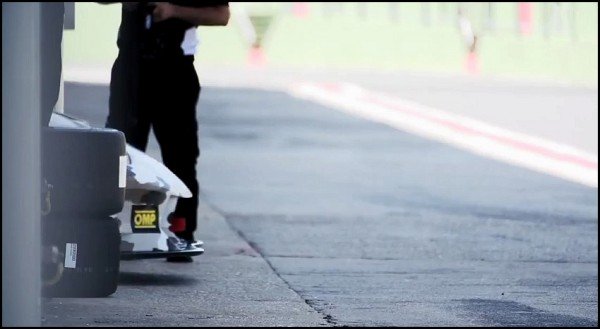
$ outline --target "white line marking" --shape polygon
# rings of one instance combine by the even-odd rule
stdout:
[[[493,126],[476,120],[380,93],[372,92],[355,85],[342,83],[336,84],[298,83],[292,86],[288,92],[294,96],[315,101],[353,115],[389,125],[395,128],[459,147],[477,154],[524,167],[596,188],[598,184],[598,157],[575,148]]]

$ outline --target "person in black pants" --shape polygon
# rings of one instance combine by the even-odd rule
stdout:
[[[41,24],[44,28],[40,30],[40,57],[41,101],[42,109],[40,122],[42,127],[48,127],[52,113],[59,97],[61,73],[62,73],[62,52],[61,48],[64,22],[64,2],[41,2],[41,10],[45,13],[41,17],[42,21]]]
[[[199,189],[196,174],[196,163],[200,153],[198,143],[198,126],[196,118],[196,107],[201,89],[193,63],[197,43],[195,31],[197,25],[227,25],[230,16],[228,2],[179,1],[177,2],[139,3],[124,2],[118,40],[119,53],[111,72],[109,111],[106,127],[117,129],[124,133],[129,144],[143,151],[147,145],[150,127],[152,127],[160,147],[164,164],[185,183],[192,193],[192,198],[180,198],[174,212],[170,217],[171,228],[178,237],[184,240],[190,245],[199,246],[202,242],[194,240],[194,233],[197,227],[197,214]],[[168,257],[168,261],[193,261],[189,256]]]

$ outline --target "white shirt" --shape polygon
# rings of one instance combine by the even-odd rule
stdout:
[[[192,27],[185,31],[185,32],[183,40],[181,44],[181,48],[183,51],[184,55],[193,55],[196,53],[199,43],[200,45],[200,40],[198,39],[196,31],[196,27]]]

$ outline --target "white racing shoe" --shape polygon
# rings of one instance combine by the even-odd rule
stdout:
[[[193,246],[191,247],[199,248],[203,246],[204,244],[205,243],[201,240],[195,240],[191,241],[187,241],[189,245]]]
[[[169,250],[173,251],[176,250],[187,250],[191,249],[200,248],[204,245],[204,242],[200,240],[187,240],[175,237],[169,237],[168,240]]]

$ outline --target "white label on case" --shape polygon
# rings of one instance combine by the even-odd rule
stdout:
[[[125,155],[119,157],[119,180],[118,185],[119,183],[119,188],[125,188],[126,186],[127,166],[127,155]]]
[[[66,242],[64,267],[67,268],[76,268],[77,254],[77,244],[73,243],[67,243]]]

